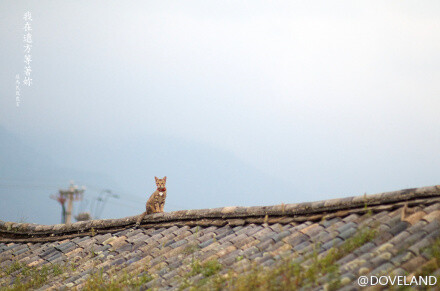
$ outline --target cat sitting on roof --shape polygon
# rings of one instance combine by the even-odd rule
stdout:
[[[166,176],[162,179],[158,179],[160,178],[155,177],[155,180],[157,188],[155,192],[151,195],[146,204],[146,211],[140,215],[136,223],[136,227],[139,226],[145,216],[149,214],[163,212],[165,202],[167,194],[166,190],[167,191],[165,186],[167,177]]]

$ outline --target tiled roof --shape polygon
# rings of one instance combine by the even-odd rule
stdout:
[[[188,288],[245,290],[251,287],[263,289],[271,288],[281,290],[303,288],[335,288],[358,289],[357,278],[361,275],[391,274],[411,277],[416,274],[440,274],[440,186],[421,188],[308,203],[288,204],[264,207],[227,207],[215,209],[180,211],[146,216],[140,228],[134,229],[137,216],[118,219],[86,221],[67,225],[41,225],[14,223],[0,221],[0,287],[49,288],[77,288],[94,289],[107,286],[147,289],[183,289]]]

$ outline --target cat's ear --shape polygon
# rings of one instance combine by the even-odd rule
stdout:
[[[163,179],[166,183],[166,181],[167,177],[165,175]]]
[[[158,179],[155,175],[155,181],[159,180]]]

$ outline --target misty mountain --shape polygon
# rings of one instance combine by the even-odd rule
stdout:
[[[0,126],[0,163],[2,166],[0,169],[0,177],[3,179],[15,180],[14,179],[24,180],[28,182],[59,183],[67,183],[71,178],[75,178],[85,182],[113,183],[107,176],[81,169],[77,170],[58,164],[50,154],[36,149],[34,145],[25,142],[7,130]],[[56,145],[62,147],[62,144],[58,143]]]

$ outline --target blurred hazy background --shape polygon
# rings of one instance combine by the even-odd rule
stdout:
[[[168,197],[165,211],[238,205],[248,206],[301,202],[439,184],[440,162],[440,1],[113,1],[18,1],[2,0],[0,8],[0,220],[51,224],[60,222],[61,206],[49,197],[62,188],[68,188],[70,180],[86,188],[82,202],[75,202],[74,213],[91,210],[93,217],[116,218],[142,213],[147,197],[155,190],[154,176],[167,176]],[[15,74],[23,75],[23,56],[24,14],[27,10],[32,13],[32,87],[22,86],[21,105],[15,106]],[[94,214],[98,199],[106,188],[119,196],[108,199],[100,215]]]

